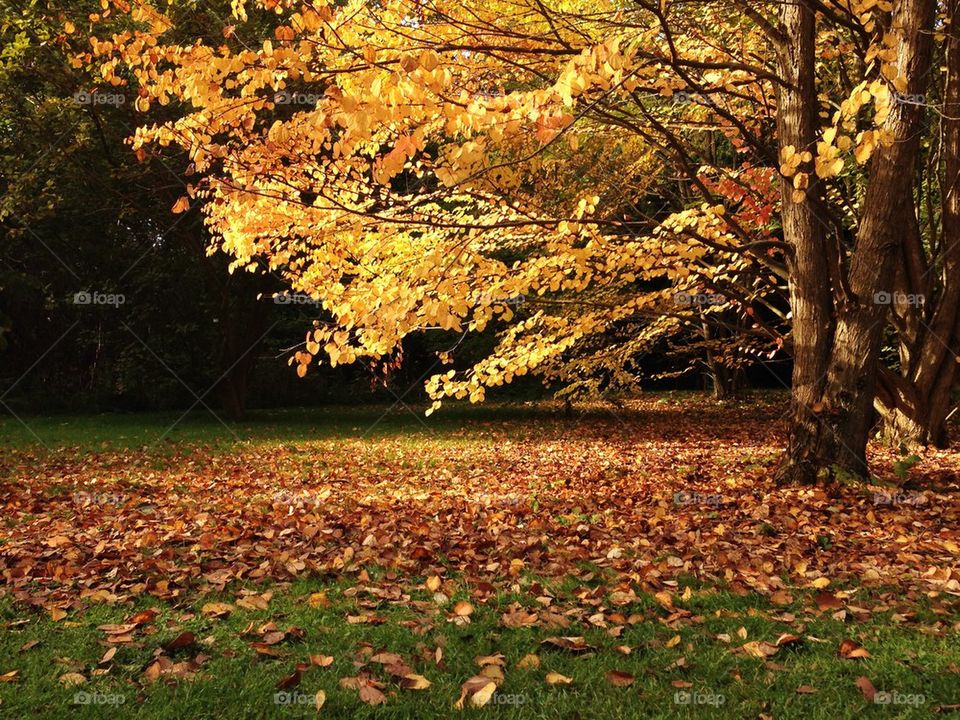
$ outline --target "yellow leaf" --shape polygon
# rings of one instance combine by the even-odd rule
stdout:
[[[497,687],[496,683],[491,681],[471,696],[470,701],[473,706],[478,707],[486,705],[491,699]]]
[[[551,685],[562,684],[572,684],[573,679],[556,672],[550,671],[546,676],[546,682]]]

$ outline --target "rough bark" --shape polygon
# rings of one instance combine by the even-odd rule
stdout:
[[[960,342],[960,37],[951,30],[946,37],[944,52],[945,73],[943,107],[940,125],[944,180],[942,184],[942,233],[932,263],[928,263],[915,213],[908,218],[910,231],[904,249],[904,265],[898,277],[898,289],[906,295],[923,296],[926,302],[893,310],[901,347],[899,373],[883,372],[876,403],[881,419],[881,437],[889,443],[914,449],[928,445],[944,447],[948,444],[946,420],[953,407],[951,393],[959,377],[955,350]],[[960,0],[949,0],[947,6],[948,28],[960,28]]]
[[[871,159],[855,248],[850,261],[849,283],[854,299],[839,307],[826,389],[821,403],[823,424],[829,430],[828,441],[821,465],[861,477],[867,477],[866,444],[875,419],[873,401],[876,394],[879,352],[889,305],[877,301],[877,294],[892,292],[896,258],[900,256],[904,220],[913,210],[912,190],[920,143],[922,111],[916,104],[896,103],[885,125],[893,138],[891,145],[878,147]],[[898,38],[898,72],[907,78],[907,95],[920,95],[926,90],[932,47],[934,0],[901,0],[894,8],[891,32]]]
[[[820,202],[816,185],[810,188],[805,202],[794,202],[792,181],[782,178],[782,216],[784,239],[793,249],[790,259],[790,299],[793,321],[792,425],[786,457],[779,471],[780,480],[787,482],[811,482],[817,477],[823,441],[822,427],[814,410],[822,395],[833,331],[831,289],[826,279],[830,276],[825,228],[819,216]],[[791,145],[798,152],[815,150],[819,123],[815,71],[816,47],[815,43],[816,13],[807,2],[782,4],[780,11],[780,29],[783,39],[778,48],[778,70],[783,83],[778,90],[778,134],[780,150]]]
[[[830,248],[825,241],[816,186],[810,188],[801,207],[791,201],[792,189],[784,182],[784,235],[794,250],[791,284],[794,338],[793,422],[787,455],[779,474],[782,481],[810,482],[842,473],[867,477],[866,445],[875,419],[873,404],[877,386],[878,362],[888,306],[877,301],[877,293],[892,291],[896,261],[902,254],[904,220],[913,212],[912,187],[920,145],[921,107],[897,102],[884,126],[894,141],[875,150],[868,166],[866,189],[848,272],[839,260],[831,276],[828,260]],[[814,81],[814,44],[816,15],[804,1],[781,6],[784,41],[781,45],[779,71],[788,86],[780,91],[778,112],[780,148],[791,145],[799,152],[814,146],[818,105]],[[898,72],[907,78],[906,94],[922,95],[929,78],[935,0],[901,0],[894,5],[890,31],[896,39]],[[835,303],[833,291],[839,283],[843,287]]]

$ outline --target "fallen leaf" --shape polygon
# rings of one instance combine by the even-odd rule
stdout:
[[[313,593],[309,596],[308,603],[311,608],[328,607],[331,605],[326,592],[321,591]]]
[[[820,611],[833,610],[843,609],[844,603],[833,594],[828,592],[822,592],[817,594],[815,601],[817,606]]]
[[[470,678],[464,682],[461,688],[461,693],[454,706],[457,709],[463,709],[465,700],[469,698],[472,704],[477,707],[484,705],[490,700],[497,687],[496,683],[489,678],[481,675],[477,675]],[[478,692],[480,695],[479,699],[474,699]]]
[[[552,671],[547,673],[546,678],[546,682],[551,685],[562,684],[571,684],[574,680],[557,672]]]
[[[579,654],[595,650],[595,647],[586,643],[585,638],[580,636],[566,636],[562,637],[549,637],[541,641],[541,645],[561,649],[570,652]]]
[[[611,670],[606,673],[605,676],[608,682],[615,686],[624,687],[633,684],[635,679],[633,675],[619,670]]]
[[[461,617],[469,617],[474,611],[473,605],[467,601],[459,601],[454,606],[454,613]]]
[[[423,690],[428,688],[431,686],[431,682],[425,677],[421,675],[413,673],[410,673],[401,678],[400,683],[401,687],[412,690]]]
[[[294,672],[278,681],[275,687],[282,690],[289,689],[298,686],[302,678],[302,670],[298,668],[294,670]]]
[[[260,642],[255,642],[250,644],[250,647],[254,649],[257,654],[273,657],[281,657],[281,652],[276,647]]]
[[[844,639],[840,644],[838,651],[840,657],[846,659],[862,659],[871,657],[869,652],[862,646],[850,639]]]
[[[501,652],[495,655],[483,656],[478,656],[474,658],[474,663],[481,667],[491,665],[497,665],[502,666],[506,663],[504,657]]]
[[[872,682],[866,676],[862,676],[856,679],[856,684],[867,701],[872,703],[877,693],[876,689]]]
[[[166,651],[171,652],[191,646],[195,644],[196,640],[194,633],[188,631],[182,633],[175,638],[162,646]]]
[[[73,686],[83,684],[87,682],[87,678],[82,674],[74,672],[69,672],[60,676],[59,681],[62,684],[68,686]]]
[[[739,650],[750,656],[757,657],[763,659],[770,657],[777,653],[779,649],[777,645],[764,641],[751,641],[740,647]]]
[[[201,611],[205,616],[213,618],[219,618],[226,617],[235,610],[234,606],[227,603],[215,602],[206,604],[202,607]]]
[[[540,667],[540,657],[534,654],[527,654],[518,662],[516,667],[519,669],[535,669]]]
[[[377,688],[369,684],[365,684],[360,687],[359,696],[361,701],[374,706],[384,704],[386,703],[386,696]]]
[[[496,683],[491,681],[486,685],[471,696],[470,697],[470,702],[475,707],[481,707],[489,703],[496,689]]]

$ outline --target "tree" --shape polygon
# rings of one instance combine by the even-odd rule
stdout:
[[[900,98],[923,94],[930,79],[934,0],[775,3],[726,0],[693,4],[643,0],[597,12],[594,3],[351,2],[335,5],[235,1],[222,41],[167,44],[172,21],[144,3],[131,8],[141,29],[91,41],[91,52],[79,60],[97,66],[109,82],[135,84],[143,111],[154,102],[182,104],[172,122],[138,129],[135,145],[176,145],[188,152],[199,180],[191,193],[205,202],[208,224],[236,268],[256,269],[258,260],[322,304],[325,313],[292,360],[302,375],[321,354],[334,365],[366,356],[386,358],[407,334],[425,330],[482,331],[492,323],[502,328],[501,341],[490,356],[464,371],[435,375],[427,385],[432,395],[483,399],[486,389],[535,371],[570,386],[596,384],[590,373],[623,380],[640,353],[705,321],[739,329],[729,341],[753,352],[790,352],[794,359],[793,424],[783,478],[808,482],[839,471],[866,475],[866,449],[888,308],[874,299],[893,288],[900,230],[913,209],[910,196],[921,151],[923,109]],[[635,335],[619,342],[611,328],[640,319]],[[786,317],[780,297],[788,283],[791,315]],[[698,299],[710,292],[720,299],[707,309]],[[679,311],[676,296],[699,298]],[[527,299],[519,312],[512,298]]]

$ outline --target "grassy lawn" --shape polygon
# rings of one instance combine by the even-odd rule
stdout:
[[[476,657],[502,655],[502,680],[490,706],[464,710],[464,714],[491,713],[517,718],[634,717],[787,717],[800,718],[875,717],[920,717],[960,699],[960,649],[955,636],[933,631],[944,618],[926,607],[907,621],[894,622],[890,611],[838,620],[829,612],[808,612],[800,603],[774,607],[759,597],[702,588],[675,605],[690,615],[668,622],[671,614],[648,595],[618,606],[599,596],[596,609],[608,608],[605,620],[580,622],[578,597],[601,584],[582,584],[572,577],[556,586],[536,585],[533,578],[518,579],[515,593],[497,593],[476,601],[468,622],[458,622],[454,604],[470,597],[465,588],[448,580],[449,602],[439,601],[424,587],[397,601],[377,601],[374,591],[397,586],[383,575],[357,584],[332,584],[313,579],[275,588],[265,609],[236,607],[232,596],[221,599],[233,606],[228,616],[209,617],[202,608],[216,599],[181,604],[137,603],[132,609],[97,605],[59,621],[20,615],[7,604],[0,615],[11,628],[0,638],[0,655],[19,669],[21,681],[0,687],[1,711],[11,717],[102,717],[107,712],[130,717],[315,717],[314,694],[325,691],[324,715],[340,717],[448,717],[465,680],[482,671]],[[505,627],[502,619],[514,604],[531,605],[531,591],[550,594],[558,616],[570,620],[570,626]],[[387,702],[375,707],[361,702],[357,689],[341,686],[338,679],[367,674],[381,684]],[[404,689],[378,655],[396,653],[412,672],[426,677],[432,686],[423,690]],[[158,612],[153,620],[137,627],[125,643],[97,628],[120,625],[150,607]],[[145,671],[158,655],[192,665],[148,683]],[[752,641],[774,643],[786,633],[798,637],[765,659],[737,650]],[[282,691],[276,685],[293,674],[298,663],[311,664],[310,655],[332,657],[329,666],[312,665],[296,685]],[[544,638],[580,635],[589,649],[578,653],[542,644]],[[846,638],[866,648],[869,658],[845,659],[837,651]],[[870,704],[856,685],[858,677],[869,677],[881,696]],[[265,655],[252,645],[269,635],[274,624],[284,639],[261,648],[277,655]],[[632,684],[617,687],[604,676],[611,670],[630,674]],[[90,678],[81,685],[66,687],[57,679],[72,671]],[[553,671],[573,680],[570,684],[548,684],[544,678]],[[537,666],[516,667],[523,657],[536,655]],[[173,640],[192,640],[179,649],[164,650]],[[372,614],[378,624],[348,622]],[[101,660],[113,646],[118,650],[106,663]]]
[[[230,428],[198,415],[166,432],[176,415],[26,418],[30,432],[11,418],[0,424],[0,627],[0,717],[266,718],[271,717],[413,718],[491,715],[514,718],[799,718],[914,717],[958,713],[960,686],[957,457],[933,452],[911,469],[907,486],[894,470],[895,456],[875,448],[876,485],[868,488],[778,488],[769,480],[782,438],[780,397],[724,406],[679,396],[564,416],[551,406],[459,408],[423,419],[398,408],[263,413]],[[484,707],[473,708],[471,697],[491,681],[496,689]],[[469,689],[462,711],[454,708],[465,682]],[[898,500],[878,503],[878,492]]]

